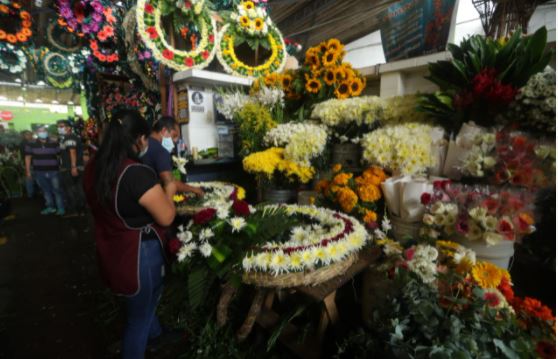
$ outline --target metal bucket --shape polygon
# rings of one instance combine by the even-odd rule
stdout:
[[[268,189],[264,191],[263,201],[265,202],[277,204],[282,204],[295,203],[297,199],[297,194],[295,190],[284,190],[272,189]]]
[[[356,171],[360,170],[361,150],[359,145],[351,143],[344,143],[342,144],[336,144],[333,146],[332,157],[332,164],[341,164],[343,168],[351,171]]]

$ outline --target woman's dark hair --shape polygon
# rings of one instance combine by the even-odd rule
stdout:
[[[152,130],[155,132],[160,132],[164,129],[167,129],[168,131],[172,131],[175,127],[177,123],[175,119],[171,116],[163,116],[153,124],[153,126]]]
[[[106,205],[110,205],[112,197],[112,189],[117,179],[119,167],[126,158],[137,160],[138,156],[134,147],[140,137],[149,135],[150,131],[148,123],[137,111],[126,109],[115,113],[109,123],[105,126],[101,144],[95,156],[95,191],[100,202]]]

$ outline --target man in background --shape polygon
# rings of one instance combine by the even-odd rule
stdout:
[[[180,131],[178,125],[172,116],[162,116],[153,126],[151,135],[148,141],[148,148],[146,153],[141,157],[141,161],[146,165],[152,168],[157,174],[164,185],[171,181],[175,181],[177,186],[177,193],[184,192],[192,192],[201,197],[204,193],[202,189],[197,187],[191,186],[174,178],[172,174],[173,169],[171,155],[175,147],[175,144],[178,140]]]
[[[28,146],[34,141],[33,134],[30,130],[21,131],[22,139],[20,146],[20,155],[25,163],[26,147]],[[32,171],[30,177],[26,177],[25,181],[25,185],[28,198],[33,198],[35,194],[35,182]]]
[[[71,124],[68,120],[57,120],[60,150],[60,170],[61,182],[65,191],[68,216],[73,216],[85,214],[85,198],[82,187],[81,180],[83,169],[83,146],[80,138],[74,134]]]
[[[46,215],[55,213],[61,216],[65,215],[63,192],[60,181],[59,166],[59,157],[60,149],[58,143],[51,140],[46,127],[42,126],[37,128],[37,140],[30,143],[26,148],[25,164],[26,172],[26,177],[31,180],[33,170],[33,175],[43,193],[45,201],[45,208],[40,213]]]

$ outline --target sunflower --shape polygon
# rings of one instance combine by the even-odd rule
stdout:
[[[497,288],[503,278],[501,269],[492,263],[479,261],[472,269],[471,273],[475,281],[483,288]]]
[[[320,44],[315,47],[319,52],[324,53],[328,50],[328,46],[326,41],[320,43]]]
[[[335,74],[335,78],[337,82],[341,82],[347,78],[347,73],[344,67],[343,66],[339,66],[334,69]]]
[[[327,47],[329,50],[333,50],[338,53],[342,53],[340,52],[343,51],[343,46],[339,40],[334,38],[333,39],[329,39],[327,43]]]
[[[362,79],[358,77],[354,77],[352,80],[350,87],[350,91],[352,96],[359,96],[362,92],[365,86],[365,81]]]
[[[323,56],[322,57],[323,66],[328,67],[335,65],[335,64],[339,57],[338,58],[339,54],[336,51],[332,50],[327,50]]]
[[[243,8],[247,11],[254,9],[255,7],[254,3],[251,1],[246,1],[242,3]]]
[[[254,29],[257,31],[262,31],[264,26],[264,22],[263,19],[259,18],[256,18],[253,23],[254,25]]]
[[[308,51],[306,54],[306,58],[305,63],[311,67],[314,68],[316,68],[320,66],[320,59],[318,55],[314,52],[312,52]]]
[[[329,68],[325,70],[324,78],[324,82],[328,85],[330,86],[334,84],[336,79],[336,74],[334,69],[333,68]]]
[[[319,80],[319,79],[312,77],[311,77],[307,79],[305,87],[306,91],[310,93],[317,94],[320,90],[322,86],[322,84]]]
[[[289,74],[284,74],[281,80],[281,84],[284,90],[285,89],[291,88],[290,87],[292,83],[292,79],[293,80],[291,75]]]
[[[241,16],[239,20],[240,23],[242,27],[248,27],[250,24],[250,19],[246,16]]]
[[[335,96],[339,99],[345,99],[350,97],[350,82],[348,81],[342,81],[338,86],[335,91]]]

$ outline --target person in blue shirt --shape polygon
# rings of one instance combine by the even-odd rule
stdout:
[[[192,192],[201,197],[204,193],[202,189],[197,187],[191,186],[174,178],[172,174],[173,167],[172,164],[171,154],[179,137],[179,129],[178,124],[173,117],[167,116],[163,116],[157,121],[153,125],[151,134],[148,140],[148,147],[146,152],[141,157],[141,161],[146,165],[150,167],[156,172],[164,186],[170,182],[176,182],[177,192]]]

